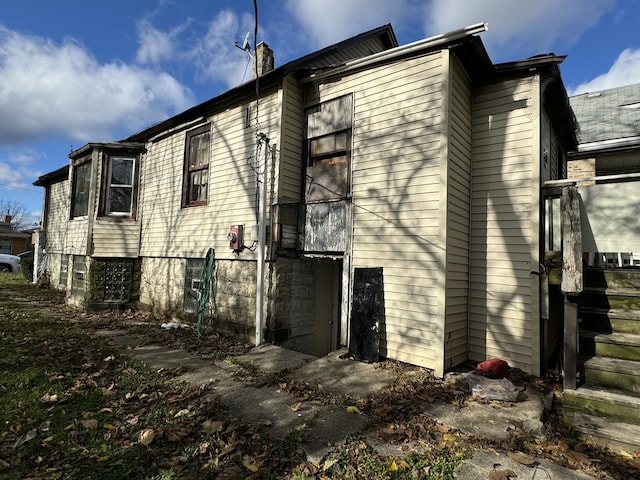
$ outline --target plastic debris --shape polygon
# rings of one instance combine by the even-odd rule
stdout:
[[[479,375],[471,374],[467,376],[467,381],[472,392],[473,397],[492,401],[492,400],[512,402],[516,402],[524,400],[524,395],[521,388],[516,387],[512,382],[505,378],[499,379],[493,379]]]
[[[190,325],[182,323],[176,322],[167,322],[169,323],[165,323],[161,324],[161,328],[168,330],[172,329],[183,328],[190,328]]]

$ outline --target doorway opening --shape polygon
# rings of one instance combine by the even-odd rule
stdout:
[[[315,356],[320,357],[338,349],[340,333],[342,282],[342,260],[319,259],[314,261],[314,334],[311,353]]]

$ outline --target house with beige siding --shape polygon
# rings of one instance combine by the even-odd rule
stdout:
[[[264,43],[258,47],[258,77],[118,142],[90,143],[71,153],[66,178],[41,178],[35,183],[46,187],[46,250],[53,283],[66,289],[69,303],[89,308],[128,304],[170,316],[195,318],[201,286],[212,280],[206,322],[216,328],[320,356],[344,346],[361,359],[390,358],[430,368],[438,375],[465,361],[499,357],[528,372],[540,373],[549,354],[544,334],[541,264],[544,258],[545,217],[541,193],[543,182],[566,176],[566,153],[575,148],[575,124],[558,68],[564,58],[550,54],[498,65],[491,62],[479,36],[487,27],[481,24],[399,46],[390,24],[380,27],[275,68],[269,67],[271,51]],[[214,255],[213,270],[202,269],[206,254]]]

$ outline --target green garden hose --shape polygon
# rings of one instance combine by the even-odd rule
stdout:
[[[214,248],[209,248],[203,263],[200,284],[197,294],[198,312],[198,319],[196,325],[196,332],[198,337],[202,336],[205,327],[204,322],[210,298],[213,300],[211,302],[214,318],[217,312],[216,300],[216,282],[214,281],[215,269],[215,252]]]

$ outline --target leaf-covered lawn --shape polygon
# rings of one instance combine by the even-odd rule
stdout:
[[[199,339],[189,330],[164,331],[135,323],[147,314],[132,312],[108,312],[85,314],[65,308],[62,294],[50,289],[38,289],[17,275],[0,274],[0,420],[0,479],[242,479],[279,478],[296,480],[311,479],[450,479],[460,461],[478,449],[503,451],[516,461],[526,465],[539,457],[580,470],[600,478],[640,478],[639,458],[625,458],[582,444],[555,414],[545,423],[545,437],[533,437],[516,429],[508,441],[494,442],[465,435],[424,414],[423,403],[446,402],[462,409],[471,398],[457,386],[427,374],[407,375],[402,373],[408,366],[388,361],[380,366],[397,370],[398,375],[391,388],[356,402],[287,378],[286,373],[269,376],[241,363],[235,379],[257,387],[274,384],[297,400],[292,409],[309,400],[342,405],[354,414],[366,412],[371,420],[367,434],[348,438],[317,464],[307,461],[295,434],[285,441],[270,438],[268,423],[245,424],[220,407],[212,390],[177,382],[175,372],[154,371],[130,359],[126,352],[89,333],[96,328],[128,329],[129,333],[146,336],[147,342],[170,344],[172,348],[185,348],[214,360],[245,353],[247,345],[211,332]],[[551,383],[521,373],[511,380],[545,392],[556,387]],[[370,438],[397,448],[407,447],[407,454],[385,457],[371,447]],[[508,478],[507,471],[496,466],[492,478]],[[420,447],[409,454],[409,445]]]
[[[283,477],[301,462],[301,452],[263,434],[261,426],[244,425],[230,418],[219,406],[209,391],[173,381],[170,375],[150,371],[100,340],[90,336],[67,319],[59,295],[51,291],[38,291],[18,278],[6,275],[0,279],[0,317],[2,324],[0,351],[0,418],[4,419],[0,437],[0,478],[138,479]]]

